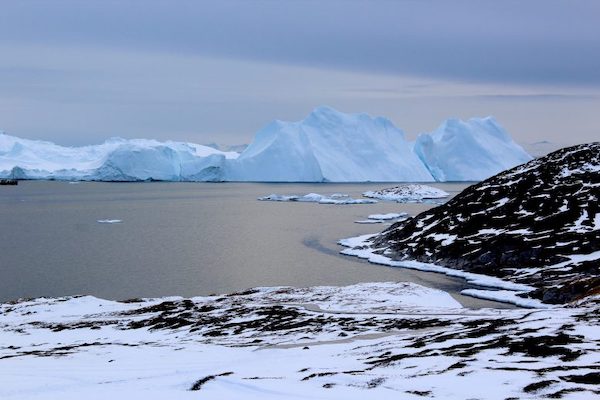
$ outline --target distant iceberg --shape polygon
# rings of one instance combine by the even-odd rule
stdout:
[[[488,178],[500,172],[531,160],[532,158],[522,147],[515,142],[493,117],[473,118],[465,122],[457,119],[448,119],[433,133],[419,135],[414,146],[414,150],[436,181],[480,181]]]
[[[170,181],[214,181],[223,180],[222,171],[226,160],[235,158],[240,154],[233,152],[222,152],[210,147],[195,144],[169,141],[161,142],[154,140],[112,138],[99,145],[76,147],[64,147],[48,142],[23,139],[0,133],[0,177],[8,177],[18,179],[48,179],[78,181],[147,181],[151,180]]]
[[[76,181],[247,181],[279,182],[402,182],[461,181],[482,180],[501,171],[530,160],[530,156],[512,140],[493,118],[475,118],[465,122],[453,119],[446,121],[433,133],[420,135],[414,143],[407,141],[402,131],[386,118],[370,116],[366,114],[345,114],[328,107],[318,107],[303,120],[296,122],[274,121],[256,134],[254,140],[242,153],[221,151],[212,147],[189,143],[140,139],[110,139],[99,145],[76,147],[64,147],[48,142],[23,139],[0,133],[0,178],[27,179],[46,179]]]
[[[330,182],[400,181],[433,181],[431,174],[412,150],[412,144],[405,139],[404,133],[393,125],[388,119],[380,117],[375,118],[363,113],[359,114],[345,114],[328,107],[319,107],[304,119],[298,122],[274,121],[258,132],[254,140],[238,159],[228,163],[229,170],[227,174],[229,180],[248,181],[289,181]]]

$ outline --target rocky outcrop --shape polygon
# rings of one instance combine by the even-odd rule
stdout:
[[[563,149],[509,170],[470,187],[446,203],[407,220],[396,223],[376,239],[374,247],[396,260],[412,259],[477,273],[495,276],[537,287],[530,295],[548,303],[565,303],[600,291],[600,143],[592,143]]]

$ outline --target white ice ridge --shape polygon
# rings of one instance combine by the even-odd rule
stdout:
[[[354,204],[369,204],[376,203],[376,200],[366,199],[355,199],[350,197],[346,194],[341,194],[337,193],[328,196],[314,193],[310,193],[305,195],[284,195],[272,194],[263,197],[259,197],[258,200],[263,201],[290,202],[313,202],[321,204],[337,204],[341,205]]]
[[[417,202],[426,199],[437,199],[449,197],[449,194],[442,190],[431,186],[420,184],[405,184],[397,186],[373,191],[368,191],[363,193],[363,196],[371,198],[375,198],[383,200],[402,202]]]
[[[370,116],[366,114],[346,114],[327,107],[318,107],[303,120],[296,122],[274,121],[258,132],[250,145],[241,153],[220,151],[211,147],[190,143],[141,139],[110,139],[102,144],[79,147],[64,147],[48,142],[23,139],[0,133],[0,178],[113,181],[218,181],[355,182],[423,182],[453,180],[479,180],[531,159],[492,118],[472,119],[468,121],[448,120],[434,133],[421,135],[415,144],[406,140],[402,131],[386,118]]]
[[[99,223],[104,224],[113,224],[120,223],[123,221],[119,219],[101,219],[96,221]]]

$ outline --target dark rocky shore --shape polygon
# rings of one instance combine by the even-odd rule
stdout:
[[[396,260],[412,259],[481,274],[491,275],[537,287],[529,295],[548,303],[565,303],[600,292],[600,142],[563,149],[509,170],[468,188],[447,203],[422,213],[410,219],[396,223],[375,240],[375,247]]]

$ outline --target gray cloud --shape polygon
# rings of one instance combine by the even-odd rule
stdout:
[[[327,104],[348,112],[365,112],[389,117],[410,136],[433,129],[445,118],[495,115],[518,140],[590,141],[599,138],[600,78],[600,2],[574,0],[480,1],[326,1],[56,0],[4,0],[0,7],[0,128],[15,135],[56,141],[65,144],[97,143],[112,135],[234,144],[249,142],[254,133],[272,119],[300,120],[317,105]]]
[[[600,85],[600,1],[572,1],[548,0],[515,1],[465,0],[447,1],[268,1],[114,0],[92,1],[66,0],[42,1],[19,0],[4,2],[0,16],[0,38],[5,41],[83,45],[95,44],[104,46],[166,51],[175,53],[208,55],[393,74],[404,74],[475,81],[512,82],[534,84]]]

